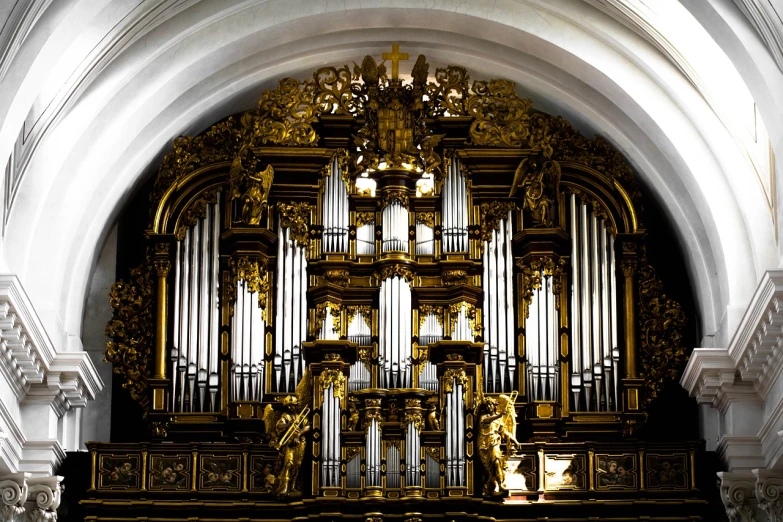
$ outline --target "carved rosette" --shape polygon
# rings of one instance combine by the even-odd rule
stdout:
[[[645,400],[648,404],[657,397],[666,381],[678,381],[687,361],[683,338],[686,318],[681,306],[678,302],[668,297],[664,290],[662,282],[657,278],[655,271],[646,256],[646,248],[643,247],[638,268],[638,279],[639,299],[638,316],[640,347],[641,373],[645,380],[646,389]],[[623,262],[623,270],[632,270],[633,267],[626,267]]]
[[[492,232],[499,229],[500,222],[507,217],[509,212],[514,210],[515,206],[514,202],[508,202],[494,201],[490,203],[484,203],[480,204],[481,226],[480,236],[483,241],[489,242],[492,238]]]
[[[333,386],[333,393],[336,398],[342,399],[344,395],[344,390],[345,376],[341,371],[336,369],[324,369],[320,376],[320,383],[323,390],[327,390],[331,386]]]
[[[310,217],[313,207],[307,203],[303,202],[292,202],[288,203],[282,202],[277,202],[277,208],[280,218],[280,225],[281,227],[290,229],[290,237],[295,240],[298,245],[306,248],[309,243],[309,231]]]
[[[105,334],[109,337],[104,354],[104,360],[113,364],[113,372],[123,377],[123,387],[129,391],[132,399],[140,404],[146,417],[148,406],[147,381],[150,374],[151,351],[153,346],[154,324],[153,313],[155,300],[153,291],[155,271],[151,255],[148,251],[146,262],[130,272],[131,279],[127,282],[120,280],[113,285],[110,294],[110,305],[112,309],[112,318],[107,324]]]

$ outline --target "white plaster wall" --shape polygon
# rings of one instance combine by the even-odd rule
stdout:
[[[80,440],[75,443],[76,448],[83,441],[110,441],[112,386],[112,365],[103,361],[103,354],[106,343],[105,328],[107,323],[111,318],[111,310],[108,297],[111,287],[116,279],[117,245],[117,229],[115,225],[109,234],[103,247],[92,275],[89,291],[85,305],[84,324],[82,332],[83,349],[89,354],[104,384],[104,390],[85,410],[79,420],[81,424]]]

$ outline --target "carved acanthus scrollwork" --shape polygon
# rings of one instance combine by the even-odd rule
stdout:
[[[342,399],[344,395],[344,390],[345,376],[340,370],[332,369],[324,369],[320,376],[320,383],[323,390],[327,390],[331,386],[333,386],[333,393],[336,398]]]
[[[340,316],[341,310],[341,305],[328,301],[316,304],[315,315],[315,321],[310,330],[310,335],[316,337],[321,333],[322,327],[326,318],[327,308],[332,318],[332,327],[335,331],[340,332],[341,324]]]
[[[481,336],[481,328],[477,320],[477,311],[475,306],[469,303],[462,301],[463,302],[456,303],[449,306],[450,328],[453,333],[460,312],[464,309],[468,320],[468,324],[472,334],[475,336]]]
[[[487,81],[474,81],[471,89],[472,93],[465,102],[465,106],[467,113],[475,118],[469,131],[472,144],[484,146],[521,147],[529,134],[530,109],[533,103],[528,99],[522,99],[515,93],[515,83],[507,80],[494,79]]]
[[[309,204],[305,202],[292,202],[288,203],[282,202],[278,202],[276,207],[280,217],[280,223],[281,227],[290,229],[290,237],[296,241],[298,245],[306,248],[309,243],[309,231],[310,217],[313,207]]]
[[[434,216],[434,212],[416,212],[416,221],[421,223],[429,227],[434,228],[435,224]]]
[[[481,221],[481,241],[491,241],[493,231],[498,230],[501,221],[507,217],[509,212],[514,210],[515,206],[514,202],[508,202],[494,201],[490,203],[482,203],[480,207]]]
[[[248,147],[242,147],[232,163],[230,171],[230,197],[232,201],[238,199],[240,200],[238,216],[238,221],[247,225],[259,225],[264,211],[268,206],[268,199],[274,175],[273,165],[268,165],[264,170],[260,170],[260,161]]]
[[[140,404],[146,416],[148,406],[147,381],[149,377],[154,328],[153,310],[154,306],[154,267],[151,255],[148,251],[147,260],[131,271],[129,283],[121,280],[113,285],[110,294],[110,305],[113,311],[111,320],[107,324],[105,333],[110,339],[106,345],[104,360],[113,364],[114,373],[122,376],[123,380],[122,386],[129,391],[132,399]]]
[[[346,307],[346,319],[350,325],[357,313],[361,313],[364,321],[368,328],[372,328],[371,321],[371,307],[368,305],[351,305]]]
[[[444,373],[443,380],[443,388],[446,393],[450,393],[452,391],[455,384],[461,385],[463,388],[463,395],[465,392],[468,380],[466,373],[463,369],[456,369],[450,368]]]
[[[420,329],[429,314],[433,314],[441,327],[443,326],[443,319],[444,309],[442,306],[420,303],[418,308],[419,314],[419,327]]]
[[[410,269],[400,264],[394,264],[396,265],[385,266],[378,272],[374,274],[374,275],[379,282],[385,281],[385,280],[395,276],[395,275],[400,277],[410,284],[412,284],[414,280],[414,274]]]
[[[350,281],[350,271],[346,269],[329,269],[324,272],[324,279],[329,283],[334,284],[338,286],[344,287],[348,285]]]
[[[57,520],[57,510],[60,505],[62,489],[60,483],[62,477],[55,476],[37,479],[31,479],[28,481],[29,487],[28,494],[30,499],[34,500],[34,506],[28,511],[28,520],[31,522],[53,522]]]
[[[657,277],[654,269],[646,258],[646,248],[642,247],[638,268],[638,279],[639,299],[638,316],[640,347],[641,373],[645,380],[646,386],[645,402],[649,403],[656,398],[667,381],[678,381],[687,361],[687,357],[684,346],[684,332],[686,318],[680,304],[665,293],[662,282]]]
[[[384,208],[394,201],[398,201],[404,208],[409,209],[410,205],[409,195],[405,189],[385,189],[381,195],[379,203],[380,208]]]
[[[783,491],[783,478],[778,476],[773,476],[766,470],[758,470],[755,488],[755,493],[759,503],[758,505],[759,509],[765,512],[769,522],[783,522],[783,500],[780,495]]]
[[[520,270],[523,276],[521,290],[522,296],[526,303],[530,304],[532,300],[534,290],[541,288],[542,277],[552,277],[552,288],[555,299],[556,308],[560,309],[560,296],[563,282],[565,265],[565,260],[561,259],[555,259],[551,257],[543,257],[526,262],[518,261],[516,263]],[[525,306],[525,317],[528,318],[528,310]]]
[[[312,80],[300,81],[290,78],[284,78],[278,81],[278,87],[264,91],[258,103],[258,108],[256,112],[246,113],[242,123],[251,128],[255,144],[291,145],[296,146],[317,146],[318,137],[313,127],[322,111],[322,107],[315,103],[316,86]]]
[[[446,269],[441,274],[441,280],[445,286],[464,285],[469,283],[469,276],[467,271],[463,269]]]
[[[411,423],[413,423],[414,428],[419,432],[423,431],[424,425],[424,420],[421,411],[406,411],[403,418],[403,428],[406,433]]]
[[[236,298],[235,290],[237,282],[244,281],[247,285],[247,290],[252,293],[257,293],[258,306],[262,313],[262,317],[264,321],[268,321],[267,310],[267,305],[268,295],[270,287],[269,274],[265,263],[257,259],[246,256],[232,259],[230,263],[231,269],[231,286],[224,294],[224,298],[227,298],[231,308],[230,314],[233,314],[233,304]]]
[[[358,212],[356,215],[356,226],[357,228],[365,225],[369,223],[373,223],[376,218],[375,212]]]

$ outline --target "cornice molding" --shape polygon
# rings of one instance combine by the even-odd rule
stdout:
[[[2,359],[3,373],[9,379],[9,383],[20,400],[47,398],[65,411],[74,407],[84,407],[87,400],[92,400],[103,388],[103,383],[92,361],[86,352],[59,352],[55,349],[19,280],[15,275],[0,275],[0,350],[5,355]]]

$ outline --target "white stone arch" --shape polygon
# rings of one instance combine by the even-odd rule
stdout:
[[[545,110],[562,113],[581,127],[603,133],[626,155],[663,205],[684,245],[706,335],[718,335],[716,342],[725,344],[763,269],[776,263],[773,227],[769,214],[765,216],[761,188],[749,181],[748,164],[710,106],[677,67],[639,34],[590,5],[561,1],[445,2],[426,10],[423,2],[377,1],[367,6],[288,1],[185,3],[175,13],[127,45],[86,87],[54,123],[27,167],[10,218],[2,251],[7,270],[19,274],[57,347],[65,349],[69,336],[78,343],[90,272],[107,229],[140,177],[178,134],[197,132],[213,121],[247,105],[280,76],[307,74],[320,64],[356,61],[368,52],[377,55],[393,41],[400,42],[409,53],[425,52],[433,63],[464,63],[476,77],[505,77],[517,81]],[[0,132],[0,152],[8,148],[12,117]]]

